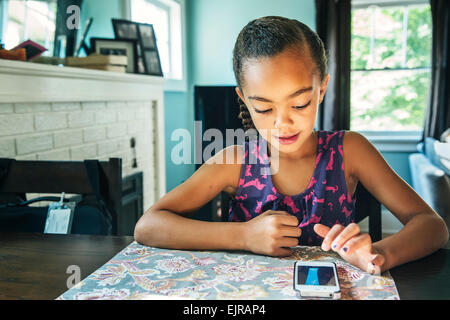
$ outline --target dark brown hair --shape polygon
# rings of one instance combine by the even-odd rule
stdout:
[[[306,25],[296,20],[278,16],[268,16],[253,20],[246,25],[238,35],[233,52],[233,67],[237,85],[242,93],[245,65],[248,60],[274,56],[280,53],[286,48],[294,48],[304,55],[307,47],[312,59],[315,63],[319,73],[322,82],[327,74],[327,59],[324,45],[319,36]],[[244,130],[255,128],[249,112],[246,106],[239,97],[240,111],[239,117],[242,121]]]

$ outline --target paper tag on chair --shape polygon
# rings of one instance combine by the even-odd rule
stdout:
[[[46,234],[69,234],[71,231],[72,222],[75,205],[76,203],[72,202],[65,204],[63,202],[64,194],[63,192],[60,202],[53,202],[49,204],[48,212],[44,232]]]

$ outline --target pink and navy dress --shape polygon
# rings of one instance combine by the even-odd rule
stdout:
[[[313,227],[317,222],[330,227],[336,224],[347,225],[354,222],[354,211],[356,198],[352,198],[347,188],[344,170],[343,147],[343,141],[345,130],[339,131],[318,131],[318,140],[315,169],[309,184],[303,192],[297,195],[291,196],[280,194],[273,184],[270,172],[269,158],[267,152],[267,141],[263,138],[247,141],[244,145],[244,156],[238,189],[234,198],[230,199],[229,221],[245,222],[268,210],[285,211],[297,217],[300,223],[299,228],[303,229],[299,241],[299,245],[321,245],[323,239],[314,232]]]

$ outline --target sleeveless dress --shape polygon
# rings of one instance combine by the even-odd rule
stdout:
[[[268,210],[285,211],[297,217],[300,223],[298,227],[302,229],[302,233],[299,239],[299,245],[321,245],[323,239],[314,232],[313,228],[314,224],[319,223],[331,227],[336,224],[347,225],[354,222],[354,211],[356,198],[351,196],[347,188],[344,170],[343,151],[343,138],[346,130],[339,131],[318,131],[318,142],[316,156],[316,162],[313,175],[308,186],[302,193],[292,196],[283,195],[278,192],[273,184],[267,151],[267,141],[262,138],[244,142],[244,156],[238,188],[235,196],[230,200],[229,221],[245,222]]]

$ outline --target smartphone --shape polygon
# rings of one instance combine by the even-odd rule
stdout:
[[[331,262],[326,262],[320,261],[310,262],[296,261],[294,267],[294,282],[293,280],[294,290],[299,291],[301,297],[313,297],[335,299],[341,299],[341,292],[335,263]]]

